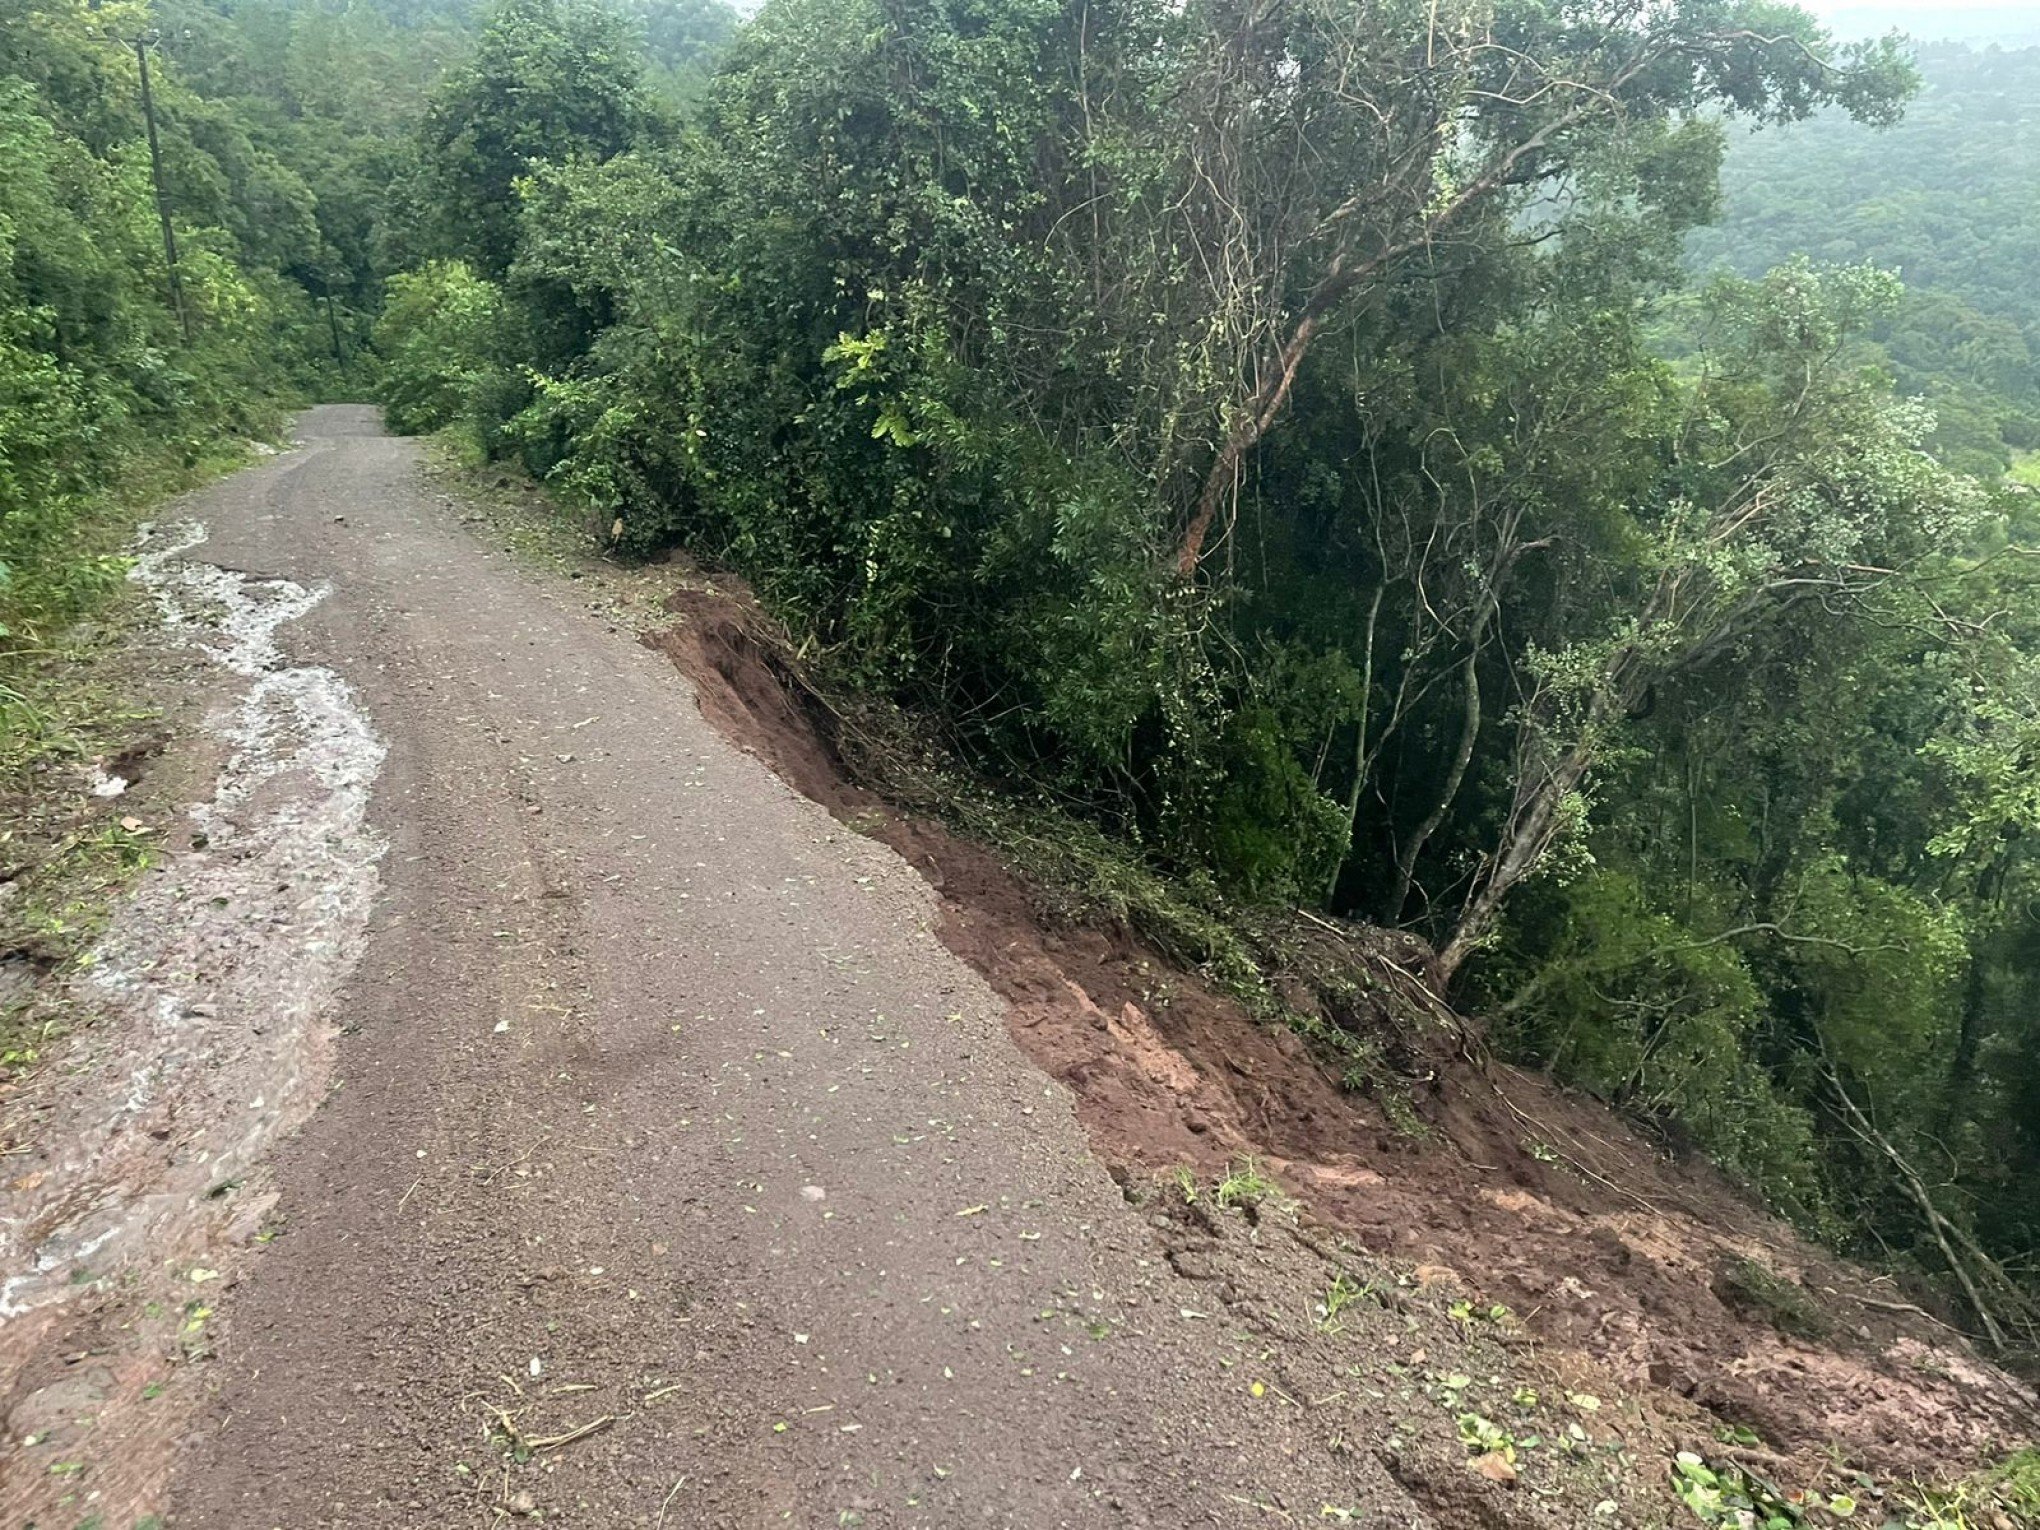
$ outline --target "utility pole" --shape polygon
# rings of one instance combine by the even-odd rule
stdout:
[[[152,97],[147,52],[159,36],[151,30],[132,39],[139,70],[141,98],[146,126],[155,196],[165,253],[169,291],[185,345],[191,345],[191,327],[184,297],[174,232],[164,180],[161,154]]]

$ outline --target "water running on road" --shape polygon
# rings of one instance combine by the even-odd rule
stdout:
[[[149,590],[173,639],[200,651],[235,680],[206,724],[225,751],[208,799],[188,807],[189,843],[119,906],[73,985],[73,996],[98,1018],[72,1072],[60,1081],[35,1132],[52,1156],[7,1189],[0,1229],[0,1371],[23,1365],[53,1309],[100,1289],[124,1271],[142,1289],[204,1273],[214,1247],[251,1209],[211,1194],[245,1176],[277,1135],[304,1119],[322,1093],[330,1064],[330,1005],[360,951],[383,846],[367,822],[368,799],[386,750],[347,684],[327,666],[287,664],[277,633],[316,605],[325,593],[288,580],[253,577],[185,557],[207,534],[196,521],[144,527],[132,576]]]

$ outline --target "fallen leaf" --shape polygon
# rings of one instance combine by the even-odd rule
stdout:
[[[1490,1481],[1505,1485],[1512,1485],[1518,1480],[1518,1472],[1503,1452],[1491,1451],[1474,1459],[1470,1464],[1472,1470]]]

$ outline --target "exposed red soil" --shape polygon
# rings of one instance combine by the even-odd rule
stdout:
[[[1748,1202],[1704,1163],[1672,1157],[1601,1105],[1453,1044],[1419,1044],[1411,1099],[1422,1129],[1395,1124],[1376,1099],[1347,1091],[1297,1034],[1270,1027],[1121,930],[1050,919],[1027,882],[989,850],[926,818],[888,808],[881,796],[850,780],[774,628],[737,583],[691,580],[667,599],[675,624],[648,637],[693,679],[703,715],[806,795],[897,850],[942,894],[941,940],[1003,994],[1014,1038],[1044,1070],[1070,1087],[1097,1153],[1132,1176],[1256,1155],[1315,1216],[1371,1253],[1410,1263],[1514,1309],[1560,1370],[1630,1395],[1711,1450],[1715,1424],[1747,1425],[1782,1455],[1809,1461],[1832,1446],[1876,1476],[1949,1477],[2032,1440],[2040,1407],[2031,1389],[1990,1364],[1892,1282],[1818,1250]],[[1416,992],[1381,932],[1324,930],[1318,937],[1388,991]],[[1752,1265],[1785,1292],[1786,1326],[1817,1329],[1818,1340],[1780,1331],[1777,1302],[1750,1296]],[[1783,1473],[1790,1463],[1761,1449],[1745,1458]]]

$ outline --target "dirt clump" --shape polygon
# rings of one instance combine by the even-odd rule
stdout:
[[[691,677],[703,715],[845,823],[886,843],[924,875],[941,897],[940,939],[1007,999],[1010,1033],[1040,1067],[1070,1088],[1096,1150],[1128,1185],[1164,1183],[1173,1170],[1204,1179],[1252,1156],[1350,1248],[1457,1281],[1470,1311],[1505,1314],[1581,1387],[1626,1390],[1629,1414],[1681,1447],[1716,1453],[1722,1438],[1762,1437],[1754,1455],[1781,1479],[1815,1480],[1833,1449],[1874,1477],[1947,1478],[2032,1441],[2040,1404],[2031,1388],[1975,1355],[1962,1336],[1879,1277],[1809,1245],[1699,1161],[1674,1157],[1602,1105],[1487,1057],[1415,978],[1424,954],[1404,936],[1315,919],[1301,934],[1309,964],[1334,965],[1354,979],[1341,988],[1288,984],[1283,997],[1371,1040],[1387,1086],[1355,1093],[1295,1031],[1265,1023],[1117,923],[1061,919],[1020,872],[931,816],[898,808],[853,778],[834,742],[841,718],[807,681],[783,636],[736,580],[691,578],[666,601],[674,624],[645,637]],[[1461,1470],[1426,1483],[1416,1465],[1397,1478],[1454,1524],[1491,1524],[1494,1487]]]

